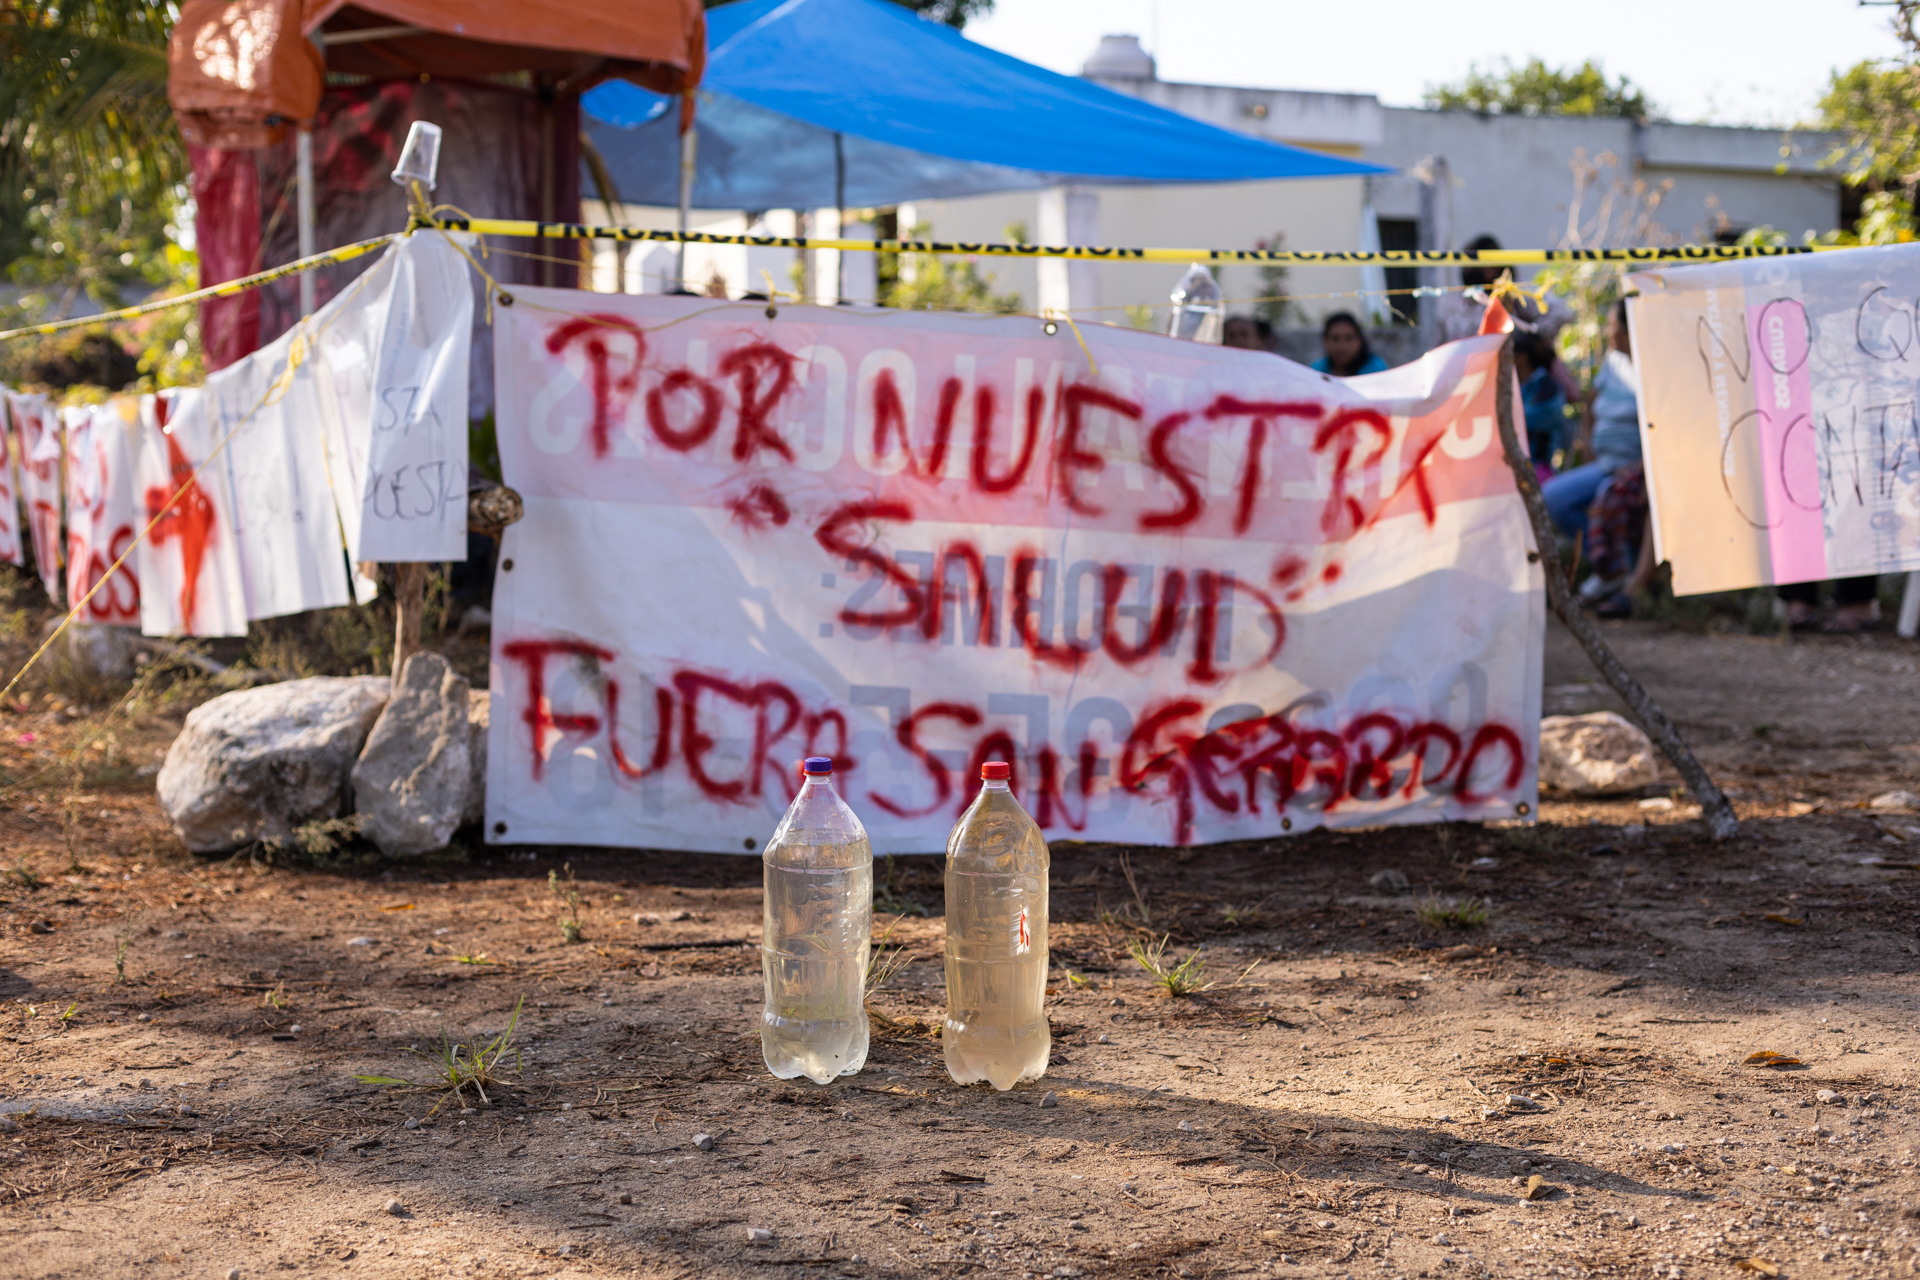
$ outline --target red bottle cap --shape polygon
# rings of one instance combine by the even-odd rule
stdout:
[[[1010,765],[1006,762],[996,761],[989,761],[982,764],[981,776],[984,781],[1008,781],[1011,773]]]

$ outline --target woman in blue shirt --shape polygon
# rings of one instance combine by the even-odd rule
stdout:
[[[1373,353],[1358,320],[1350,313],[1342,311],[1330,314],[1323,323],[1323,356],[1310,365],[1314,370],[1340,377],[1350,377],[1383,371],[1388,367],[1383,359]]]
[[[1556,375],[1557,357],[1550,342],[1535,332],[1518,331],[1513,336],[1514,362],[1519,379],[1530,456],[1542,483],[1551,476],[1555,451],[1564,447],[1567,424],[1565,414],[1566,396]]]
[[[1589,421],[1585,437],[1594,460],[1555,475],[1542,486],[1542,495],[1556,526],[1570,538],[1586,532],[1588,510],[1601,486],[1618,468],[1642,461],[1637,399],[1638,381],[1633,362],[1624,300],[1616,306],[1609,327],[1609,351],[1595,382],[1589,404]]]

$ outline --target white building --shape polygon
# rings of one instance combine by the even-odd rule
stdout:
[[[1023,222],[1038,241],[1139,246],[1249,248],[1280,233],[1287,249],[1361,248],[1363,220],[1371,216],[1383,248],[1461,247],[1486,234],[1510,249],[1707,241],[1766,224],[1796,236],[1842,225],[1842,184],[1822,163],[1841,145],[1837,135],[1587,117],[1524,117],[1382,106],[1376,96],[1172,83],[1157,79],[1153,62],[1133,36],[1106,36],[1082,70],[1090,80],[1224,128],[1391,167],[1395,174],[1371,178],[1258,182],[1196,186],[1109,186],[926,202],[901,208],[901,223],[928,222],[936,239],[995,239],[1009,223]],[[1163,306],[1181,269],[1164,265],[1084,264],[1070,279],[1047,279],[1038,263],[983,264],[1030,303],[1118,320],[1127,304]],[[1358,270],[1296,266],[1286,282],[1289,294],[1336,293],[1361,287]],[[1254,267],[1230,266],[1221,279],[1228,300],[1260,297],[1262,282]],[[1354,297],[1304,299],[1300,309],[1310,315],[1359,307]],[[1444,161],[1445,186],[1432,186],[1436,158]]]
[[[1584,117],[1524,117],[1383,106],[1376,96],[1163,82],[1134,35],[1106,35],[1081,73],[1090,80],[1221,127],[1392,168],[1383,176],[1195,185],[1088,186],[920,202],[897,210],[901,233],[924,222],[935,240],[1001,241],[1016,224],[1036,243],[1209,248],[1355,249],[1372,242],[1386,248],[1459,248],[1486,234],[1512,249],[1705,241],[1766,224],[1796,236],[1842,226],[1842,185],[1823,164],[1841,144],[1837,135]],[[1031,308],[1068,309],[1078,318],[1126,323],[1151,306],[1157,325],[1182,268],[1175,265],[982,259],[979,266]],[[789,250],[697,245],[688,250],[688,287],[740,294],[796,288],[795,254]],[[1293,266],[1281,286],[1298,301],[1295,323],[1338,310],[1363,311],[1359,269]],[[875,289],[872,255],[820,253],[811,265],[808,293],[818,301],[872,301]],[[794,212],[775,210],[752,222],[736,211],[694,211],[693,229],[720,232],[835,234],[836,211],[815,211],[803,224]],[[595,288],[658,291],[671,281],[673,252],[662,247],[634,251],[618,284],[611,248],[601,246]],[[1255,266],[1231,265],[1218,271],[1230,311],[1249,311],[1271,285]],[[669,229],[674,211],[628,207],[627,224]],[[1384,284],[1396,288],[1438,282],[1438,272],[1390,271]],[[870,223],[848,229],[871,235]]]

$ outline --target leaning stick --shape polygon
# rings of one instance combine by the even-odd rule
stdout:
[[[1499,349],[1496,395],[1496,414],[1505,457],[1529,516],[1544,571],[1547,598],[1559,620],[1579,642],[1598,671],[1625,702],[1630,713],[1679,772],[1701,808],[1710,836],[1718,842],[1737,834],[1738,821],[1731,804],[1684,741],[1675,725],[1614,653],[1592,620],[1569,597],[1568,585],[1558,566],[1556,532],[1544,503],[1532,464],[1521,449],[1514,421],[1512,344],[1510,336]]]

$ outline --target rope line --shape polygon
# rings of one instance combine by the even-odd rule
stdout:
[[[502,237],[721,245],[843,251],[1067,259],[1124,262],[1186,262],[1409,267],[1462,265],[1495,267],[1591,262],[1634,264],[1685,263],[1769,258],[1842,251],[1865,246],[1828,245],[1691,245],[1580,249],[1392,250],[1264,250],[1050,246],[1023,244],[762,236],[646,229],[621,226],[503,219],[430,217],[417,219],[413,225]]]
[[[0,331],[0,341],[50,334],[76,328],[115,322],[210,299],[234,296],[283,278],[319,267],[352,260],[387,244],[397,237],[387,235],[330,250],[280,266],[177,296],[97,314]]]

